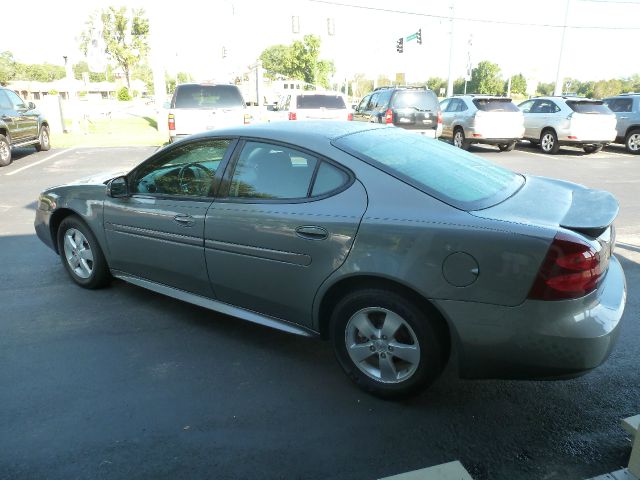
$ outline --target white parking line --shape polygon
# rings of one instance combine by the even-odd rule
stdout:
[[[59,152],[57,152],[50,156],[38,161],[15,170],[5,174],[5,176],[10,176],[32,167],[40,164],[53,158],[73,150],[73,146],[72,148],[66,149]]]
[[[556,156],[552,156],[540,153],[535,152],[531,152],[524,150],[517,150],[517,152],[524,153],[538,157],[543,157],[548,158],[554,160],[556,160],[560,157]]]
[[[610,155],[623,157],[626,158],[633,158],[633,155],[629,154],[624,154],[615,152],[607,151],[602,151],[598,153],[600,154],[608,156]]]

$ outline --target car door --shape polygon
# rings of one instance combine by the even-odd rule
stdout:
[[[633,98],[629,97],[627,98],[613,98],[604,100],[604,103],[615,113],[617,121],[616,128],[618,138],[624,138],[627,129],[631,126],[633,106]]]
[[[453,131],[454,123],[456,119],[458,114],[459,105],[460,99],[450,99],[446,107],[442,112],[443,124],[443,136],[449,137],[453,137]]]
[[[10,138],[15,142],[15,139],[19,137],[18,125],[17,120],[18,116],[14,110],[13,105],[5,91],[7,90],[0,89],[0,119],[8,128]]]
[[[366,107],[368,104],[371,95],[369,94],[362,99],[354,111],[353,119],[354,121],[368,121],[368,118],[365,120],[366,111]]]
[[[344,262],[352,245],[367,204],[366,191],[348,170],[318,155],[296,148],[258,140],[248,140],[240,143],[233,163],[227,170],[220,194],[207,213],[205,224],[205,256],[216,298],[223,302],[311,327],[313,299],[322,282]]]
[[[209,297],[213,296],[205,263],[203,236],[206,212],[212,202],[211,192],[220,174],[219,167],[227,158],[235,139],[205,139],[177,145],[156,155],[127,175],[130,195],[124,198],[107,198],[104,203],[104,224],[111,268],[141,278]]]
[[[553,124],[555,114],[559,111],[559,107],[552,101],[547,99],[537,99],[533,104],[529,112],[528,113],[523,111],[525,118],[525,136],[534,139],[539,139],[541,135],[542,130],[546,127]]]
[[[11,106],[2,117],[5,123],[9,124],[8,118],[12,119],[13,129],[9,128],[11,136],[11,143],[19,143],[34,138],[30,130],[29,119],[27,115],[27,106],[21,98],[11,90],[4,90]]]

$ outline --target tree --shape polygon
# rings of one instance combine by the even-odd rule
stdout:
[[[320,47],[321,41],[319,37],[312,35],[305,35],[302,41],[296,40],[290,45],[275,45],[267,48],[261,53],[260,58],[267,77],[273,79],[280,77],[302,80],[311,84],[318,84],[324,87],[329,87],[329,78],[335,71],[333,62],[325,60],[319,60]]]
[[[44,82],[50,82],[59,79],[64,78],[66,73],[64,67],[47,63],[41,64],[23,64],[16,62],[15,65],[15,74],[14,79],[19,80],[30,80]]]
[[[79,80],[82,80],[83,76],[83,73],[88,73],[90,82],[101,82],[106,80],[106,74],[103,72],[91,72],[88,65],[87,61],[80,61],[72,66],[74,77]]]
[[[12,53],[8,51],[0,52],[0,85],[5,85],[15,77],[16,73],[16,62],[14,58]]]
[[[453,83],[453,94],[455,95],[459,94],[463,94],[465,90],[465,79],[461,77],[462,78],[455,79]],[[469,91],[469,86],[467,86],[467,91]]]
[[[480,62],[477,67],[472,70],[471,80],[468,84],[467,91],[471,93],[498,95],[504,93],[504,83],[500,76],[500,69],[498,65],[485,60]]]
[[[125,75],[127,85],[130,89],[131,74],[132,68],[146,58],[149,49],[148,44],[149,24],[148,19],[144,17],[144,9],[132,9],[128,17],[126,7],[116,8],[112,6],[100,11],[99,18],[97,12],[90,16],[86,24],[87,29],[80,34],[80,49],[86,56],[90,45],[95,38],[96,32],[100,32],[105,44],[105,53],[121,67]]]
[[[427,88],[428,88],[435,92],[436,95],[440,95],[440,89],[443,88],[446,93],[447,84],[447,80],[439,77],[432,77],[427,80],[426,84]]]
[[[520,73],[511,77],[511,94],[517,94],[526,95],[527,91],[527,83],[524,75]]]
[[[555,87],[555,84],[552,82],[545,83],[541,82],[537,84],[536,93],[537,95],[546,96],[553,95]]]

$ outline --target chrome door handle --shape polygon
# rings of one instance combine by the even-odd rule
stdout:
[[[316,226],[300,226],[296,228],[296,235],[303,239],[314,240],[323,240],[329,237],[329,232],[322,227]]]
[[[195,223],[195,219],[190,215],[186,214],[179,214],[175,216],[174,215],[174,220],[183,226],[191,226]]]

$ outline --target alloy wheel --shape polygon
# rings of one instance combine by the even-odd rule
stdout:
[[[85,236],[78,229],[71,228],[65,232],[64,239],[64,252],[66,260],[72,272],[79,277],[83,279],[87,279],[93,274],[94,259],[89,242]]]
[[[421,356],[419,342],[416,334],[407,321],[397,314],[382,307],[368,307],[355,312],[348,321],[345,330],[345,344],[348,355],[358,369],[369,377],[379,382],[390,384],[396,384],[407,380],[415,373],[419,365]]]
[[[10,147],[7,142],[4,141],[0,141],[0,162],[5,163],[10,159],[11,151],[10,152]]]
[[[640,151],[640,133],[633,133],[633,134],[629,136],[629,138],[627,142],[628,149],[631,151],[636,152]]]
[[[453,142],[454,146],[458,148],[462,148],[464,137],[461,131],[459,131],[459,130],[455,132]]]
[[[544,134],[541,140],[541,146],[543,151],[548,152],[552,150],[554,146],[555,142],[555,140],[552,134],[551,133],[548,133]]]

